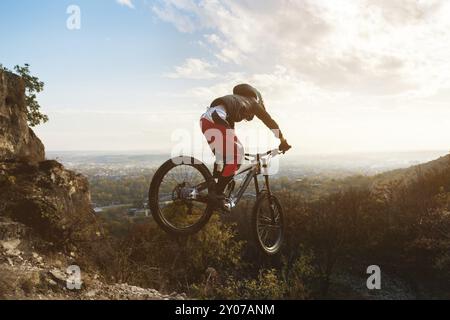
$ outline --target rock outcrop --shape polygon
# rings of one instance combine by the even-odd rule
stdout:
[[[79,246],[85,243],[98,240],[102,235],[101,229],[96,221],[94,213],[90,203],[90,196],[88,183],[85,177],[64,169],[62,165],[55,161],[43,161],[37,164],[22,162],[0,162],[0,215],[12,219],[32,228],[35,234],[59,248],[75,245]]]
[[[0,216],[8,217],[29,227],[43,240],[51,242],[58,247],[92,241],[101,236],[101,231],[90,204],[90,196],[88,183],[85,177],[64,169],[62,165],[55,161],[45,161],[44,145],[28,126],[26,117],[25,90],[23,80],[18,76],[8,72],[0,71]]]
[[[104,241],[103,233],[90,203],[90,193],[87,178],[66,169],[58,162],[45,160],[44,146],[27,125],[24,83],[20,77],[0,70],[0,299],[182,299],[183,296],[173,295],[165,296],[152,289],[145,289],[122,284],[106,284],[98,273],[94,262],[96,244],[99,249]],[[83,285],[80,290],[71,291],[67,286],[67,268],[72,265],[81,265]]]
[[[25,87],[22,79],[14,74],[0,70],[0,161],[16,161],[39,162],[44,160],[45,156],[43,143],[36,136],[32,130],[27,124],[25,97],[24,93]]]

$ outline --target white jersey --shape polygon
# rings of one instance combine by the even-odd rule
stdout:
[[[224,106],[220,105],[219,106],[211,107],[208,108],[206,112],[202,115],[202,118],[204,118],[210,121],[210,122],[214,122],[212,115],[214,112],[218,112],[217,113],[221,119],[226,120],[227,116],[227,114]]]

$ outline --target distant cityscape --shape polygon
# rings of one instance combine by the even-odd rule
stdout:
[[[287,155],[281,161],[279,175],[297,179],[306,176],[329,175],[335,175],[339,177],[359,174],[372,175],[391,170],[403,168],[430,161],[448,154],[449,150],[437,150],[435,151],[427,151],[368,153],[313,155]],[[119,177],[140,174],[159,167],[163,163],[171,157],[167,154],[157,154],[114,152],[50,151],[46,153],[48,159],[55,159],[61,162],[68,168],[84,173],[100,176]]]
[[[158,167],[171,157],[163,154],[96,152],[47,152],[47,159],[55,159],[63,163],[67,168],[83,174],[87,177],[91,185],[92,205],[97,214],[102,214],[114,211],[133,217],[148,217],[149,213],[146,196],[151,178]],[[331,181],[359,175],[370,176],[391,170],[408,167],[433,160],[449,153],[445,151],[423,151],[416,152],[377,153],[336,155],[286,155],[280,162],[279,170],[273,177],[295,182],[297,187],[313,190],[327,189],[326,185],[333,187]]]

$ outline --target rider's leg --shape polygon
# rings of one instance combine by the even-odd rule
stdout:
[[[216,188],[218,194],[223,198],[221,207],[227,212],[229,212],[231,208],[229,202],[225,201],[225,197],[224,191],[227,186],[233,179],[242,162],[244,151],[242,145],[236,135],[234,130],[227,130],[227,134],[225,144],[225,165],[221,175],[218,179],[218,182]]]
[[[236,172],[239,168],[244,154],[242,145],[236,135],[234,130],[226,127],[220,124],[217,124],[206,119],[201,119],[201,125],[202,131],[206,138],[212,151],[216,157],[216,162],[224,163],[223,169],[218,179],[216,187],[216,192],[219,197],[218,199],[221,207],[228,211],[230,209],[226,205],[224,191],[229,182],[232,180]]]
[[[235,174],[238,170],[242,162],[243,157],[244,153],[243,147],[241,143],[235,133],[234,129],[227,129],[226,135],[224,143],[225,149],[224,147],[225,159],[225,165],[223,169],[221,177],[218,179],[217,190],[222,193],[225,189],[228,183],[231,182]]]
[[[224,164],[222,168],[221,176],[226,177],[233,176],[240,167],[244,154],[242,145],[236,135],[234,130],[208,120],[209,119],[201,118],[201,129],[207,140],[210,147],[216,158],[216,164],[220,163]]]
[[[227,185],[233,180],[233,176],[226,177],[222,176],[221,175],[218,179],[218,181],[216,187],[216,191],[219,195],[223,194]]]

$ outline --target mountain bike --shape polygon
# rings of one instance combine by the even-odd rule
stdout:
[[[216,181],[207,166],[200,161],[192,157],[180,156],[164,163],[155,173],[149,189],[149,206],[153,217],[163,230],[172,235],[191,235],[199,231],[207,224],[217,207]],[[258,246],[264,254],[273,255],[278,253],[283,243],[284,231],[283,211],[280,202],[271,191],[268,171],[272,158],[284,153],[276,149],[264,153],[254,154],[245,154],[245,159],[249,162],[242,166],[233,179],[227,186],[225,190],[226,200],[231,208],[236,207],[250,184],[254,182],[256,193],[256,201],[252,211],[252,232]],[[244,177],[240,187],[235,190],[237,177]],[[260,175],[264,175],[264,185],[261,189],[258,179]]]

